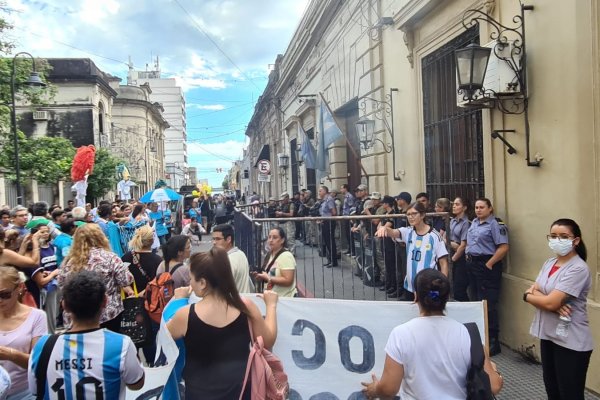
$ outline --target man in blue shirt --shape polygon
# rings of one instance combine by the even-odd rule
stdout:
[[[323,255],[327,256],[328,261],[324,266],[329,268],[338,266],[337,259],[337,249],[335,241],[335,221],[331,220],[321,220],[321,226],[322,248]],[[337,211],[334,199],[332,197],[329,193],[329,189],[325,186],[320,186],[318,193],[321,200],[320,215],[326,217],[337,216]]]

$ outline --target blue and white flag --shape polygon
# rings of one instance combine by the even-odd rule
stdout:
[[[327,173],[329,172],[328,151],[328,147],[338,139],[342,137],[343,135],[341,130],[336,123],[333,116],[327,107],[326,102],[321,94],[319,125],[319,143],[317,153],[317,161],[316,166],[318,170]]]
[[[305,162],[306,168],[312,169],[316,169],[316,152],[306,133],[302,127],[300,123],[298,123],[298,135],[302,141],[300,151],[300,158]]]

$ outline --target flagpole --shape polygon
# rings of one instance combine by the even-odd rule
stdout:
[[[367,180],[367,184],[369,181],[369,176],[361,161],[361,159],[356,152],[353,146],[349,141],[344,129],[341,128],[342,125],[341,122],[336,116],[330,108],[328,103],[323,96],[322,92],[319,92],[322,101],[325,105],[327,109],[332,116],[336,124],[340,130],[351,152],[357,161]],[[326,148],[325,151],[329,151]],[[345,128],[345,123],[343,125]]]

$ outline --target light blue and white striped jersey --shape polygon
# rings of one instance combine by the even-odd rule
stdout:
[[[424,235],[418,235],[412,227],[402,227],[398,229],[401,235],[400,240],[406,243],[407,263],[406,277],[404,283],[404,288],[409,291],[414,293],[413,282],[415,276],[422,270],[428,268],[437,268],[437,261],[445,256],[449,256],[447,250],[440,233],[432,228]]]
[[[109,399],[125,399],[125,390],[126,384],[135,384],[144,376],[144,371],[137,357],[135,346],[129,337],[103,329],[96,329],[90,331],[62,334],[57,340],[50,356],[47,372],[46,390],[44,399],[85,399],[90,400]],[[35,374],[43,347],[50,336],[46,335],[40,338],[33,349],[31,354],[28,371],[29,388],[34,397],[37,393],[37,382]]]

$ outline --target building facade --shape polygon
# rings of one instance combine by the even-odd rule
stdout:
[[[580,222],[589,253],[588,258],[594,286],[589,295],[588,310],[595,342],[600,343],[600,298],[598,261],[600,182],[598,172],[600,124],[600,8],[595,0],[565,2],[558,0],[526,2],[534,8],[524,10],[526,44],[526,81],[516,77],[503,81],[499,70],[488,69],[486,87],[495,83],[490,79],[496,75],[495,102],[474,101],[467,104],[457,91],[454,51],[473,43],[494,46],[495,25],[484,18],[476,25],[470,24],[473,9],[509,27],[517,27],[522,12],[519,1],[467,0],[312,0],[285,54],[278,57],[267,88],[259,101],[247,133],[251,141],[246,161],[254,167],[266,144],[277,176],[262,193],[270,195],[316,183],[336,187],[343,183],[367,183],[371,190],[394,195],[404,190],[414,194],[427,190],[433,198],[463,196],[472,201],[483,196],[490,198],[496,215],[504,220],[509,228],[510,252],[503,269],[500,340],[515,349],[531,349],[539,355],[539,342],[528,334],[534,308],[522,302],[522,294],[534,281],[544,260],[551,256],[545,238],[551,222],[564,216]],[[345,136],[329,146],[329,171],[317,182],[311,177],[314,172],[300,162],[299,147],[303,140],[315,141],[319,136],[320,106],[325,100]],[[600,356],[593,353],[587,381],[589,388],[600,392]],[[278,152],[291,157],[288,169],[276,167]],[[262,189],[252,173],[248,191]],[[500,69],[502,62],[491,58],[490,64]],[[506,48],[510,50],[516,46],[513,38]],[[561,29],[549,37],[549,29]]]
[[[165,131],[165,153],[166,179],[167,184],[176,190],[185,185],[190,184],[188,171],[187,138],[185,100],[182,89],[178,86],[174,78],[162,78],[157,58],[154,71],[135,71],[131,66],[128,75],[128,85],[138,86],[145,83],[149,84],[152,90],[150,100],[161,104],[164,109],[163,115],[170,127]]]
[[[109,149],[113,155],[123,160],[131,171],[133,181],[139,184],[134,190],[134,196],[138,197],[154,185],[156,180],[164,178],[165,173],[164,154],[164,131],[169,126],[162,115],[164,110],[160,104],[152,103],[149,98],[151,91],[148,85],[137,87],[119,85],[121,79],[101,71],[91,59],[63,59],[49,58],[48,62],[52,68],[47,77],[48,81],[55,86],[55,94],[49,103],[35,108],[25,107],[18,109],[19,117],[18,122],[19,128],[28,135],[39,136],[63,137],[70,140],[75,148],[88,145]],[[59,188],[60,197],[70,198],[70,183],[67,182]],[[36,188],[32,188],[33,200],[37,199]],[[114,197],[109,193],[108,198]]]
[[[138,185],[134,193],[134,197],[140,197],[148,191],[153,189],[156,181],[165,177],[165,131],[169,126],[163,115],[163,108],[161,104],[150,101],[152,91],[147,83],[140,86],[128,86],[122,85],[117,88],[117,96],[114,101],[112,111],[113,126],[111,141],[111,148],[118,157],[127,161],[133,181]]]

